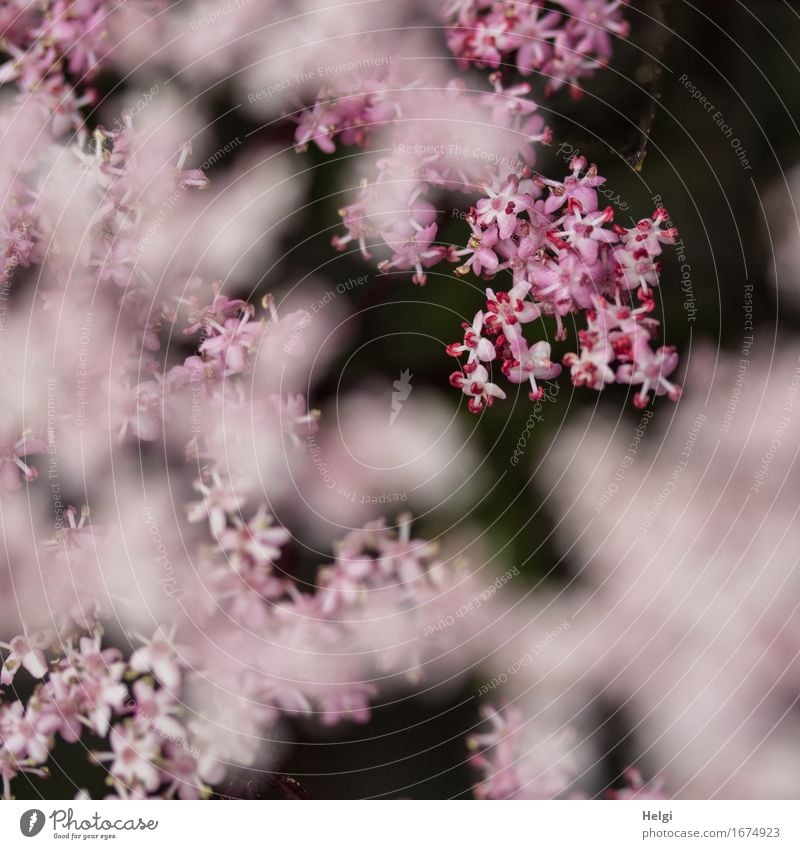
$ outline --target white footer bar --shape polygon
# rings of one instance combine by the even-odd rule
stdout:
[[[521,849],[623,849],[648,845],[657,849],[739,846],[743,849],[800,847],[800,803],[793,801],[677,801],[649,802],[627,801],[562,801],[558,802],[336,801],[75,801],[69,802],[7,801],[0,803],[0,847],[82,844],[124,846],[235,849],[254,846],[317,849],[428,849],[434,847]]]

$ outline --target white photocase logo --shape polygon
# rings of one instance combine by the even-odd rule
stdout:
[[[41,810],[35,809],[31,809],[24,812],[20,819],[20,829],[23,835],[30,837],[36,836],[43,829],[45,822],[45,815]]]
[[[403,403],[408,399],[412,390],[411,379],[413,376],[407,368],[401,374],[399,380],[394,381],[393,386],[395,391],[392,394],[392,410],[390,416],[390,426],[394,424],[395,420],[403,407]]]

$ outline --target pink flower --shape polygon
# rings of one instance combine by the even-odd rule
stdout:
[[[545,67],[553,52],[552,42],[558,32],[558,27],[562,20],[561,16],[556,12],[546,12],[534,3],[526,6],[517,26],[517,31],[523,36],[521,45],[516,54],[516,62],[519,72],[524,75],[530,74],[534,70]]]
[[[246,306],[246,302],[240,299],[231,299],[218,292],[219,286],[213,286],[214,296],[212,303],[201,307],[201,295],[194,294],[178,299],[175,321],[181,306],[187,307],[190,324],[183,331],[186,335],[196,333],[202,330],[207,334],[211,332],[211,322],[218,326],[223,324],[230,318],[234,318],[242,314]],[[204,289],[202,281],[194,281]]]
[[[29,759],[21,759],[14,755],[10,750],[0,743],[0,776],[2,780],[2,800],[12,800],[11,781],[20,774],[32,775],[41,778],[47,778],[49,774],[45,769],[40,769]]]
[[[160,413],[161,395],[161,386],[158,381],[145,381],[123,391],[123,397],[114,411],[115,418],[121,422],[117,431],[117,439],[121,442],[130,430],[133,435],[144,441],[151,442],[157,440],[161,434],[162,422]],[[117,396],[112,396],[115,401]]]
[[[625,290],[631,291],[641,287],[644,294],[648,293],[650,288],[659,285],[660,264],[654,261],[645,248],[632,252],[628,248],[615,248],[613,255],[617,265],[615,270]]]
[[[605,269],[599,264],[599,268],[588,264],[576,252],[569,250],[560,250],[555,260],[546,260],[531,272],[534,292],[536,299],[549,306],[558,319],[571,313],[576,310],[584,310],[592,307],[603,280]],[[564,338],[560,324],[558,336]]]
[[[450,378],[451,385],[460,389],[469,398],[468,407],[471,412],[478,413],[485,407],[491,406],[496,398],[503,399],[507,396],[497,385],[489,381],[489,373],[483,365],[474,362],[464,367],[463,372],[454,372]]]
[[[468,738],[468,747],[476,752],[471,759],[472,763],[482,774],[482,780],[475,787],[475,795],[483,799],[552,799],[564,796],[578,774],[577,765],[570,752],[568,735],[555,733],[538,740],[530,720],[526,722],[520,710],[510,707],[500,711],[488,705],[481,712],[489,726],[486,732],[475,734]]]
[[[523,337],[511,341],[510,349],[514,360],[507,361],[513,363],[504,370],[510,382],[518,384],[529,380],[531,387],[530,400],[540,400],[543,395],[543,390],[536,384],[536,379],[545,380],[552,380],[561,373],[561,366],[550,361],[551,347],[549,343],[544,341],[539,341],[529,348]]]
[[[560,230],[554,230],[550,235],[551,240],[560,248],[564,242],[577,251],[586,263],[591,264],[598,260],[601,246],[618,241],[619,237],[614,231],[600,226],[613,220],[613,209],[609,207],[602,211],[593,212],[584,216],[575,203],[570,203],[570,212],[560,221]]]
[[[175,628],[166,633],[158,629],[149,640],[141,638],[145,644],[134,652],[131,657],[129,663],[131,669],[137,672],[152,672],[165,688],[173,693],[179,692],[182,678],[181,668],[182,662],[178,655],[173,641]]]
[[[520,325],[528,324],[541,316],[541,308],[527,298],[531,287],[529,283],[521,281],[510,288],[508,292],[500,292],[496,293],[491,289],[486,289],[487,307],[487,325],[496,332],[501,331],[509,338],[521,336],[521,330]]]
[[[636,406],[642,408],[647,404],[649,392],[654,391],[656,395],[668,394],[672,400],[677,400],[681,394],[680,387],[666,379],[678,366],[678,355],[673,347],[662,347],[653,352],[645,340],[640,340],[634,349],[634,359],[632,363],[621,365],[617,372],[617,378],[620,382],[635,385],[641,384],[641,389],[633,399]]]
[[[607,181],[597,173],[597,166],[593,165],[587,169],[587,164],[585,158],[577,156],[572,159],[570,163],[571,175],[566,177],[563,182],[540,178],[539,181],[550,189],[550,194],[545,202],[543,210],[548,215],[557,211],[566,203],[570,201],[585,213],[595,212],[598,208],[598,202],[597,193],[593,190]],[[587,171],[584,175],[580,177],[581,171]]]
[[[32,437],[29,432],[25,432],[20,438],[13,442],[0,445],[0,486],[10,491],[20,489],[23,479],[27,482],[32,482],[39,476],[36,468],[25,463],[22,458],[27,456],[45,453],[47,449],[47,445],[43,440]]]
[[[629,27],[626,21],[622,19],[621,12],[628,0],[555,0],[571,15],[567,28],[577,41],[576,51],[585,54],[593,53],[605,59],[612,55],[610,32],[624,38],[628,35]]]
[[[16,758],[21,761],[29,760],[33,764],[44,764],[48,759],[53,742],[52,737],[40,723],[41,715],[29,707],[27,710],[21,701],[17,701],[8,706],[0,706],[0,739],[7,750]]]
[[[119,651],[111,648],[103,650],[100,647],[100,635],[96,634],[92,637],[82,637],[79,642],[79,649],[68,656],[69,666],[76,676],[80,689],[83,710],[90,726],[100,737],[105,736],[108,732],[113,711],[120,711],[127,696],[128,690],[121,680],[126,670],[126,666]]]
[[[621,233],[623,243],[634,253],[638,250],[645,250],[647,254],[655,257],[661,253],[661,246],[665,244],[674,244],[677,236],[677,228],[671,227],[662,229],[662,225],[669,221],[668,213],[663,207],[659,207],[653,213],[650,219],[641,219],[634,228],[626,229]]]
[[[66,742],[75,742],[80,739],[86,722],[85,709],[86,698],[78,676],[73,668],[52,672],[40,693],[41,703],[41,726],[49,735],[59,733]]]
[[[276,417],[282,430],[297,447],[301,444],[302,439],[317,433],[320,414],[318,410],[308,410],[307,403],[304,397],[298,393],[284,398],[276,395],[270,396],[268,400],[272,415]]]
[[[235,527],[229,527],[223,530],[218,537],[221,548],[240,557],[248,557],[257,564],[262,564],[275,561],[281,557],[281,548],[291,539],[291,534],[284,528],[273,524],[273,518],[266,513],[266,508],[262,505],[254,516],[246,524],[236,516],[232,518]]]
[[[614,351],[609,339],[595,331],[581,331],[580,338],[581,343],[581,355],[570,354],[564,355],[564,364],[570,368],[572,381],[577,386],[583,386],[600,391],[606,385],[615,381],[615,374],[610,365],[614,356]]]
[[[422,602],[428,588],[438,586],[441,563],[435,559],[439,548],[427,540],[411,538],[411,516],[405,513],[399,517],[399,529],[395,535],[382,520],[371,522],[362,529],[351,532],[338,546],[335,564],[321,570],[318,598],[321,612],[328,617],[342,605],[351,606],[367,601],[369,595],[385,597],[386,593],[398,595],[400,599]]]
[[[463,325],[465,332],[463,343],[453,343],[446,348],[449,355],[457,357],[464,353],[469,352],[468,364],[478,360],[485,362],[489,362],[495,359],[496,353],[495,347],[492,342],[481,335],[483,330],[484,322],[484,315],[483,311],[478,311],[475,316],[471,325],[464,323]]]
[[[203,501],[189,503],[187,512],[189,521],[195,522],[208,520],[212,534],[218,538],[228,524],[228,516],[239,512],[245,499],[241,493],[237,492],[232,484],[223,482],[219,475],[214,474],[208,484],[201,479],[194,482],[194,488],[202,494]]]
[[[133,699],[132,710],[137,718],[154,729],[165,738],[175,740],[182,740],[187,734],[186,728],[175,718],[180,709],[173,693],[163,688],[156,689],[149,679],[139,679],[132,685]]]
[[[477,221],[481,226],[488,227],[496,223],[499,237],[502,241],[508,238],[515,232],[518,216],[524,213],[532,208],[532,198],[527,194],[519,193],[520,179],[515,175],[509,175],[501,186],[496,190],[489,186],[485,189],[488,199],[480,199],[476,205]]]
[[[162,768],[170,783],[169,789],[165,792],[168,797],[175,795],[184,800],[208,797],[211,789],[205,786],[201,773],[202,767],[196,756],[186,745],[179,742],[168,742],[165,747],[165,760]]]
[[[17,636],[8,643],[0,642],[0,646],[8,650],[8,654],[0,671],[0,685],[9,685],[13,683],[15,673],[20,667],[24,667],[28,672],[36,678],[41,678],[46,674],[48,667],[45,656],[41,649],[33,646],[25,636]]]
[[[334,568],[327,569],[321,572],[320,578],[321,584],[319,595],[321,611],[326,615],[331,615],[340,605],[352,605],[364,594],[367,586],[367,579],[376,572],[375,559],[360,553],[356,555],[340,554]]]
[[[628,26],[622,15],[625,0],[554,0],[567,14],[547,10],[538,2],[514,4],[513,13],[502,3],[468,3],[455,0],[446,6],[443,16],[449,25],[446,36],[448,46],[463,67],[472,62],[478,67],[498,68],[503,60],[514,63],[524,75],[535,69],[550,77],[548,94],[568,83],[575,90],[579,79],[591,74],[611,57],[612,49],[611,33],[622,38],[628,34]]]
[[[225,364],[225,376],[246,371],[249,352],[257,346],[263,332],[263,325],[251,321],[252,312],[246,309],[240,318],[227,318],[222,325],[212,319],[207,319],[207,325],[214,334],[202,342],[199,348],[200,352],[212,360],[217,360]]]
[[[306,345],[303,332],[312,321],[312,317],[305,309],[298,309],[280,318],[271,297],[268,303],[270,310],[271,316],[260,352],[261,360],[267,363],[275,363],[285,359],[287,355],[291,357],[302,357],[306,351]]]
[[[470,270],[479,275],[483,273],[494,273],[498,268],[500,261],[494,249],[499,239],[498,229],[494,226],[483,229],[470,219],[470,225],[472,229],[472,234],[467,243],[467,247],[464,251],[460,251],[458,255],[470,255],[468,260],[455,271],[460,275],[466,275]]]
[[[130,789],[140,787],[149,792],[155,792],[161,784],[161,773],[155,762],[160,759],[161,745],[159,737],[145,724],[137,720],[128,720],[112,728],[109,737],[112,749],[110,753],[97,755],[98,760],[111,761],[109,772],[114,779],[122,784],[123,788]]]
[[[412,278],[413,282],[419,285],[424,285],[428,279],[423,269],[432,266],[441,260],[445,252],[444,248],[431,246],[437,234],[437,225],[433,223],[426,227],[417,226],[411,235],[400,232],[382,232],[381,236],[393,252],[392,259],[383,261],[378,268],[383,272],[393,268],[404,270],[414,269],[415,273]]]

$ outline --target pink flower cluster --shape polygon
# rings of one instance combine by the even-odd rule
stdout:
[[[516,707],[497,708],[488,704],[481,709],[486,729],[468,738],[468,746],[474,751],[470,762],[482,777],[474,789],[478,798],[495,800],[523,799],[585,798],[576,785],[580,781],[581,774],[570,733],[561,731],[545,736],[537,736],[532,725]],[[608,792],[608,798],[648,800],[665,799],[659,778],[648,785],[637,768],[629,768],[623,775],[623,785]]]
[[[98,626],[91,632],[42,632],[12,639],[2,670],[3,684],[10,684],[21,667],[38,680],[29,699],[0,703],[0,771],[3,781],[3,799],[11,799],[11,783],[21,772],[46,778],[48,757],[59,739],[74,745],[89,735],[107,739],[110,750],[90,753],[91,761],[106,764],[110,783],[117,797],[148,796],[159,790],[163,797],[197,798],[209,792],[207,784],[220,782],[226,771],[222,764],[200,753],[195,745],[200,727],[188,721],[181,696],[188,666],[171,645],[171,635],[157,633],[126,657],[117,647],[103,647],[102,629]]]
[[[95,90],[87,85],[95,75],[112,44],[109,32],[111,21],[122,5],[118,0],[51,0],[34,4],[26,0],[5,0],[0,11],[0,50],[10,56],[0,67],[0,83],[15,82],[19,89],[18,102],[32,104],[44,122],[49,122],[55,137],[78,130],[83,124],[81,109],[94,103],[97,96]],[[134,0],[141,11],[153,13],[165,5],[163,0]]]
[[[12,180],[9,190],[11,201],[4,206],[2,213],[3,242],[5,249],[3,256],[3,266],[0,272],[0,286],[7,288],[18,268],[28,268],[42,260],[40,241],[42,235],[37,225],[37,217],[34,194],[22,179]]]
[[[76,144],[56,149],[56,160],[49,175],[32,174],[8,180],[7,200],[0,212],[0,238],[6,253],[6,286],[15,281],[18,269],[41,264],[46,274],[34,309],[42,329],[51,321],[54,338],[70,339],[65,329],[75,320],[79,334],[81,314],[117,321],[124,332],[112,341],[115,355],[109,360],[104,350],[83,368],[84,404],[106,422],[119,444],[131,436],[150,442],[167,436],[165,424],[185,417],[194,392],[199,393],[216,423],[232,406],[230,382],[251,371],[258,352],[270,366],[303,316],[297,313],[280,318],[273,304],[267,317],[257,318],[254,306],[221,294],[221,284],[206,285],[178,267],[156,295],[149,267],[162,261],[151,243],[163,217],[196,190],[205,189],[209,183],[204,170],[184,167],[192,147],[182,143],[173,152],[170,137],[159,138],[136,129],[128,112],[116,130],[97,127],[89,144],[82,129]],[[4,434],[0,485],[9,490],[35,478],[37,470],[21,458],[44,451],[43,435],[17,426],[16,420]],[[315,428],[316,415],[308,412],[301,396],[270,393],[259,400],[264,420],[279,432],[308,434]],[[177,362],[163,353],[160,334],[166,326],[179,335],[199,337],[195,351]],[[91,336],[100,348],[111,343],[103,326]],[[194,440],[186,441],[187,451],[209,451]],[[69,428],[61,416],[56,427],[59,436]],[[3,340],[0,351],[15,349],[11,340]],[[22,411],[19,422],[31,420],[29,411]],[[52,154],[47,148],[41,157],[45,163]],[[168,438],[182,438],[179,427]],[[13,120],[26,112],[22,107]]]
[[[521,712],[515,708],[497,709],[490,705],[481,708],[486,730],[468,737],[468,746],[474,753],[471,758],[472,766],[482,774],[482,779],[475,787],[476,797],[486,799],[546,799],[564,797],[579,773],[577,762],[570,752],[569,740],[562,732],[543,740],[532,739],[531,729]]]
[[[461,80],[450,81],[435,97],[428,89],[414,92],[412,101],[379,79],[356,80],[350,92],[321,93],[318,101],[301,115],[296,138],[300,150],[312,139],[327,153],[335,150],[335,142],[365,144],[376,125],[396,119],[397,127],[389,136],[391,150],[377,161],[377,178],[363,182],[358,199],[340,210],[348,235],[332,240],[339,251],[355,243],[367,259],[373,244],[382,242],[392,255],[378,264],[381,271],[413,271],[413,283],[425,284],[430,269],[446,260],[459,263],[455,274],[492,281],[503,271],[511,278],[505,287],[486,288],[486,304],[464,328],[464,338],[446,349],[453,356],[467,355],[467,360],[450,381],[467,396],[469,409],[476,413],[507,395],[489,371],[494,360],[511,384],[530,384],[530,397],[538,401],[543,391],[536,381],[556,378],[562,367],[551,360],[551,343],[526,337],[523,326],[550,317],[556,321],[555,339],[566,339],[565,319],[583,316],[586,326],[578,331],[578,349],[562,358],[575,385],[598,390],[613,382],[638,387],[632,400],[643,408],[654,394],[678,399],[681,388],[669,379],[679,363],[675,349],[657,345],[658,321],[653,318],[663,245],[674,243],[677,232],[661,207],[631,228],[616,224],[612,207],[601,209],[597,190],[606,180],[579,155],[570,162],[570,172],[561,182],[533,172],[534,144],[551,140],[526,83],[504,85],[499,71],[490,76],[493,92],[469,93]],[[571,83],[598,63],[588,56],[610,57],[610,32],[624,33],[620,0],[567,0],[560,4],[567,15],[545,10],[542,3],[468,2],[452,3],[447,13],[460,23],[449,33],[450,46],[461,58],[497,69],[505,55],[516,50],[520,69],[548,69]],[[465,248],[437,243],[438,225],[433,195],[448,191],[468,196],[471,206],[465,217],[470,229]],[[464,147],[450,126],[461,120],[484,122],[486,150]],[[413,144],[405,125],[414,126]]]
[[[94,763],[105,765],[116,797],[201,798],[225,778],[229,765],[252,765],[255,755],[246,735],[264,735],[280,714],[313,714],[327,726],[346,718],[365,723],[370,715],[369,702],[378,690],[367,678],[351,677],[324,681],[315,674],[303,680],[304,670],[289,653],[255,651],[254,634],[273,645],[302,647],[303,651],[331,652],[327,672],[336,667],[335,651],[359,645],[359,609],[366,615],[412,607],[434,598],[447,576],[430,542],[411,538],[407,519],[397,533],[379,521],[350,534],[339,544],[334,562],[320,570],[317,593],[308,593],[274,566],[291,534],[273,522],[263,506],[245,523],[238,516],[244,498],[218,482],[198,487],[204,499],[189,506],[189,521],[207,520],[216,542],[197,558],[200,587],[216,601],[211,607],[197,604],[192,623],[160,629],[150,638],[138,637],[126,653],[115,647],[103,647],[103,622],[90,614],[97,609],[91,587],[82,590],[84,601],[59,627],[17,636],[5,643],[0,685],[11,688],[21,669],[39,681],[27,700],[0,701],[0,773],[3,779],[3,798],[11,798],[11,782],[22,772],[46,778],[48,757],[58,740],[76,744],[88,733],[108,740],[109,750],[91,753]],[[225,734],[203,709],[199,695],[210,680],[238,694],[226,711],[235,711],[237,734]],[[48,556],[86,557],[83,538],[93,530],[70,511],[71,526],[48,544]],[[190,624],[214,636],[215,650],[202,652],[181,643],[183,631],[191,631]],[[244,681],[231,678],[229,652],[247,659],[253,673]]]
[[[368,134],[386,123],[397,119],[402,113],[396,81],[391,74],[380,69],[371,75],[358,77],[357,85],[353,85],[352,81],[337,81],[334,87],[322,92],[311,108],[302,110],[296,119],[298,124],[295,134],[295,144],[298,152],[303,152],[312,141],[325,153],[333,153],[336,148],[334,139],[338,138],[341,143],[362,145],[366,142]]]
[[[188,504],[184,522],[206,525],[211,538],[198,541],[187,564],[171,563],[164,593],[171,598],[179,588],[191,618],[171,612],[172,627],[161,624],[154,638],[125,656],[117,647],[101,648],[100,634],[118,618],[119,599],[105,587],[119,558],[119,529],[87,524],[88,511],[65,510],[68,523],[43,545],[41,563],[55,592],[48,606],[51,629],[16,637],[7,645],[1,683],[8,687],[21,667],[42,681],[27,702],[1,702],[0,751],[6,797],[20,771],[42,776],[56,739],[77,743],[85,729],[108,740],[108,750],[93,757],[107,766],[116,795],[197,798],[224,779],[224,764],[250,765],[257,754],[244,737],[265,734],[280,714],[314,714],[325,725],[347,718],[366,722],[375,688],[370,669],[410,674],[420,658],[394,660],[362,635],[364,624],[405,613],[411,607],[435,600],[446,574],[427,541],[412,539],[407,520],[397,532],[377,522],[344,538],[333,564],[322,569],[311,593],[275,566],[291,534],[273,520],[265,502],[249,510],[256,482],[250,454],[237,455],[236,437],[256,420],[260,440],[279,449],[315,432],[319,417],[298,394],[270,391],[283,362],[303,353],[298,338],[309,317],[301,310],[281,315],[272,299],[265,298],[263,319],[252,305],[192,277],[175,296],[169,286],[156,295],[142,261],[149,226],[166,200],[171,207],[189,190],[206,188],[205,173],[184,167],[190,149],[183,145],[173,157],[158,158],[127,116],[118,131],[96,130],[94,149],[68,148],[62,154],[79,162],[82,187],[90,201],[82,228],[85,266],[62,274],[70,246],[49,223],[60,199],[54,182],[32,185],[40,215],[38,241],[49,241],[48,279],[57,286],[31,305],[46,327],[47,316],[59,315],[56,335],[69,336],[71,310],[76,304],[121,323],[117,338],[96,329],[101,357],[82,367],[85,401],[100,412],[95,428],[108,424],[111,445],[162,441],[168,450],[175,443],[200,472],[193,484],[200,498]],[[0,476],[7,491],[36,480],[37,471],[22,458],[56,448],[70,425],[60,413],[49,427],[47,441],[11,430]],[[194,340],[194,351],[176,356],[182,345],[162,350],[163,328],[179,339]],[[235,732],[222,733],[217,716],[235,717]],[[230,657],[248,659],[248,675],[231,669]],[[27,423],[32,413],[24,407],[19,420]],[[188,429],[195,409],[200,422]]]
[[[167,214],[209,183],[203,170],[185,167],[191,150],[167,132],[141,132],[127,113],[114,130],[79,128],[74,145],[38,144],[28,121],[32,104],[23,99],[3,118],[32,132],[14,136],[0,169],[5,187],[2,234],[8,284],[17,286],[44,343],[31,344],[15,311],[8,315],[0,345],[5,370],[14,377],[2,423],[1,497],[39,477],[28,456],[48,453],[50,466],[67,477],[70,441],[76,433],[83,462],[92,463],[104,447],[119,460],[124,445],[161,441],[167,454],[178,447],[187,463],[173,456],[175,481],[194,467],[199,500],[188,505],[180,527],[181,540],[195,535],[191,523],[207,523],[211,539],[198,540],[187,561],[172,562],[152,514],[145,515],[167,568],[160,605],[147,605],[158,622],[154,637],[131,646],[134,616],[114,589],[122,559],[133,558],[140,593],[150,560],[130,555],[131,523],[88,525],[89,510],[64,509],[56,533],[44,541],[35,564],[47,577],[47,605],[31,585],[25,557],[2,567],[13,575],[25,631],[4,644],[1,687],[12,688],[20,668],[39,681],[28,699],[11,699],[16,689],[5,690],[0,701],[0,768],[5,798],[20,772],[43,776],[55,742],[77,743],[88,733],[108,739],[107,750],[92,757],[107,766],[115,795],[197,798],[224,779],[227,765],[250,765],[256,758],[251,738],[264,735],[281,713],[314,713],[327,725],[346,717],[365,721],[374,691],[358,626],[366,605],[380,598],[382,614],[433,594],[436,565],[427,544],[377,524],[346,539],[334,564],[320,573],[318,592],[307,592],[274,566],[290,537],[262,503],[244,514],[258,480],[251,454],[237,450],[236,437],[257,421],[260,442],[280,452],[316,430],[318,417],[301,396],[283,388],[282,364],[303,353],[298,337],[309,316],[301,310],[280,315],[273,299],[265,298],[263,318],[247,301],[225,295],[221,284],[207,285],[177,262],[165,276],[161,255],[153,247]],[[89,39],[103,5],[76,3],[67,18],[87,40],[69,70],[90,73],[101,45]],[[19,269],[41,264],[41,290],[28,302]],[[21,55],[5,69],[7,79],[43,71]],[[157,614],[179,591],[187,606]],[[41,168],[11,173],[28,154]],[[231,669],[230,657],[247,659],[249,673]],[[336,664],[340,650],[356,644],[360,651]],[[64,60],[68,52],[54,36],[51,49]],[[298,670],[297,656],[319,658]],[[37,32],[22,27],[20,36],[40,38]],[[52,366],[41,350],[53,344]],[[56,115],[57,105],[49,100],[42,106]],[[75,397],[77,410],[61,400]],[[127,496],[120,480],[117,500]],[[104,632],[115,642],[103,647]],[[69,127],[81,121],[74,110]],[[163,347],[165,329],[172,345]]]
[[[579,80],[607,64],[612,54],[612,35],[626,38],[629,28],[622,12],[627,0],[556,0],[546,3],[542,0],[451,0],[443,14],[448,25],[447,44],[463,68],[472,63],[481,68],[497,69],[511,63],[523,76],[536,72],[548,79],[547,91],[552,94],[566,84],[575,98],[580,96]]]
[[[353,241],[366,259],[372,258],[368,244],[378,238],[391,250],[391,257],[379,263],[380,270],[414,271],[413,282],[423,286],[427,280],[426,270],[447,259],[458,259],[454,248],[435,243],[438,230],[436,209],[429,196],[446,191],[474,195],[477,181],[482,184],[492,175],[515,171],[527,174],[535,158],[533,142],[549,142],[551,136],[533,101],[528,98],[530,86],[526,83],[505,87],[498,73],[491,78],[494,91],[471,94],[460,79],[451,79],[441,91],[415,93],[409,100],[407,87],[396,98],[395,110],[399,120],[397,131],[391,136],[392,150],[377,162],[378,173],[374,182],[367,182],[360,190],[358,199],[340,210],[348,235],[334,237],[333,246],[342,251]],[[484,132],[489,148],[495,140],[503,148],[502,156],[487,148],[481,161],[465,157],[462,134],[435,121],[436,114],[447,116],[453,124],[465,115],[474,122],[484,121],[492,127]],[[369,138],[365,131],[354,137],[344,130],[355,125],[369,127],[369,116],[364,108],[358,116],[348,115],[348,125],[329,123],[312,137],[323,150],[330,150],[334,138],[362,142]],[[313,113],[317,106],[303,114],[298,132],[306,129],[305,116]]]
[[[561,366],[551,361],[551,345],[546,341],[528,342],[522,328],[547,315],[556,320],[556,339],[566,339],[565,316],[584,314],[588,326],[578,332],[579,351],[563,356],[575,385],[599,390],[609,383],[616,382],[640,387],[633,400],[637,407],[646,406],[652,393],[678,399],[681,389],[667,379],[678,365],[677,353],[670,347],[652,348],[659,324],[650,315],[656,306],[651,290],[659,284],[659,262],[663,244],[673,244],[677,231],[662,226],[669,218],[662,208],[630,229],[614,224],[611,206],[600,210],[596,188],[605,180],[579,156],[571,161],[571,174],[562,182],[509,175],[503,184],[490,187],[467,216],[472,232],[466,248],[456,253],[466,260],[455,272],[461,276],[471,272],[490,280],[500,271],[511,271],[511,286],[505,290],[486,289],[486,305],[465,328],[464,341],[450,345],[447,352],[457,357],[467,354],[467,363],[451,376],[451,383],[469,397],[469,408],[475,413],[506,395],[491,379],[486,366],[498,359],[502,374],[513,384],[529,383],[531,400],[539,400],[544,392],[536,380],[549,380],[560,374]],[[638,292],[638,306],[630,297]]]

